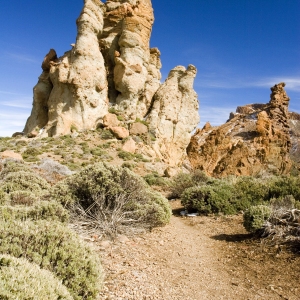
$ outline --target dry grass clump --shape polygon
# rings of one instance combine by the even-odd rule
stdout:
[[[62,284],[60,280],[54,276],[54,274],[46,270],[41,269],[37,264],[30,263],[30,262],[23,258],[17,258],[7,255],[0,255],[0,299],[5,300],[16,299],[23,300],[27,299],[36,300],[44,299],[42,300],[72,300],[73,298],[68,291],[66,287]]]
[[[0,252],[11,255],[17,258],[25,257],[31,262],[35,263],[41,267],[54,273],[57,278],[59,278],[66,287],[74,299],[95,299],[103,281],[103,273],[100,262],[98,257],[92,253],[91,249],[80,240],[70,229],[58,222],[40,220],[35,222],[31,221],[19,222],[21,221],[12,221],[6,222],[0,221]]]
[[[30,206],[37,202],[39,200],[37,196],[36,198],[36,195],[29,191],[25,190],[16,190],[18,191],[14,191],[9,194],[9,199],[10,203],[12,206],[19,205]]]
[[[88,167],[57,184],[52,190],[50,197],[60,202],[71,210],[73,218],[77,224],[80,223],[88,230],[97,230],[113,236],[118,232],[129,231],[135,228],[146,228],[164,225],[169,222],[171,211],[167,199],[149,189],[142,178],[129,170],[128,168],[114,167],[102,163]]]

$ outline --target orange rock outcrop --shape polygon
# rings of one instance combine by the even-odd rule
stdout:
[[[280,83],[271,88],[271,94],[269,103],[263,105],[259,104],[249,105],[243,107],[239,107],[236,114],[231,114],[231,119],[224,124],[218,127],[212,127],[206,126],[202,130],[198,130],[192,138],[187,150],[189,159],[193,168],[203,170],[208,174],[212,176],[219,177],[230,175],[254,175],[265,172],[276,174],[284,174],[288,173],[291,167],[291,161],[289,155],[291,147],[288,106],[290,100],[284,89],[285,83]]]

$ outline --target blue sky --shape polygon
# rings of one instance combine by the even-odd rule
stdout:
[[[208,120],[215,126],[225,122],[230,112],[235,110],[236,106],[251,103],[265,103],[269,101],[270,87],[279,82],[285,81],[287,92],[291,99],[289,109],[300,113],[300,0],[192,0],[186,1],[162,0],[152,0],[155,14],[155,20],[150,46],[159,48],[161,52],[163,80],[167,77],[169,71],[176,66],[193,64],[199,69],[194,86],[200,101],[200,127]],[[76,26],[75,21],[79,14],[83,5],[83,0],[64,1],[60,0],[44,1],[30,1],[12,0],[1,3],[0,21],[0,136],[7,136],[16,131],[22,131],[32,106],[32,89],[41,73],[41,62],[50,48],[54,48],[60,56],[70,48],[70,44],[76,41]]]

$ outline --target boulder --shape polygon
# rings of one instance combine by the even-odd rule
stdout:
[[[130,134],[133,135],[139,135],[146,134],[148,131],[148,127],[145,125],[139,122],[135,122],[137,123],[133,123],[130,129]]]
[[[106,114],[103,118],[103,126],[106,127],[114,127],[118,126],[120,122],[119,121],[116,115],[111,113]]]
[[[125,152],[135,153],[135,152],[137,148],[135,141],[130,137],[123,145],[122,148],[122,150],[127,151]]]
[[[21,154],[17,153],[14,153],[16,152],[10,150],[6,150],[6,151],[0,153],[0,157],[3,159],[10,158],[10,159],[23,160],[23,158]]]
[[[27,134],[28,139],[29,138],[34,138],[38,136],[39,132],[35,130],[32,131]]]
[[[114,126],[116,127],[110,127],[110,129],[114,136],[119,139],[123,139],[128,137],[129,136],[129,132],[126,128],[122,127]]]
[[[12,134],[12,137],[21,137],[25,135],[24,132],[16,132]]]

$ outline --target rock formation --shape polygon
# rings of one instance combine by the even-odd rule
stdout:
[[[165,162],[172,166],[176,166],[184,158],[181,154],[185,152],[186,147],[189,143],[190,139],[190,132],[194,130],[196,125],[199,121],[197,95],[193,89],[193,84],[196,73],[196,68],[190,64],[187,69],[181,66],[174,68],[170,73],[166,81],[161,86],[155,94],[153,104],[147,120],[149,123],[150,132],[157,138],[154,148],[159,155],[163,157]]]
[[[289,112],[289,121],[290,133],[291,143],[290,156],[294,163],[294,167],[300,170],[300,114],[293,112]]]
[[[196,72],[195,67],[191,65],[186,69],[182,67],[177,67],[171,71],[166,83],[160,84],[161,75],[160,51],[156,48],[150,48],[149,44],[154,18],[151,0],[108,0],[104,4],[98,0],[85,0],[83,9],[77,21],[77,36],[76,43],[71,45],[72,49],[58,59],[55,50],[51,49],[44,59],[42,66],[43,71],[37,84],[34,88],[34,98],[32,111],[23,132],[29,137],[42,136],[53,136],[89,129],[93,129],[109,121],[108,117],[102,120],[108,113],[109,106],[113,106],[115,111],[120,112],[125,123],[121,129],[114,126],[109,127],[112,132],[120,138],[128,134],[129,126],[125,127],[138,119],[147,121],[152,135],[157,139],[151,146],[156,151],[156,155],[172,165],[178,165],[186,156],[186,148],[189,142],[191,133],[199,122],[197,96],[193,88],[193,83]]]
[[[289,117],[288,110],[289,99],[284,89],[285,83],[280,83],[271,88],[272,91],[269,103],[264,105],[256,104],[239,107],[236,114],[231,114],[231,119],[223,125],[211,128],[208,126],[202,130],[198,129],[192,138],[187,150],[189,159],[193,167],[199,169],[204,170],[207,174],[218,177],[224,176],[232,174],[239,175],[254,175],[264,171],[275,174],[284,174],[289,172],[291,166],[291,162],[289,156],[291,145],[288,120]]]
[[[72,127],[80,130],[95,128],[100,119],[106,114],[108,109],[107,86],[106,72],[104,64],[104,60],[99,48],[98,41],[98,36],[102,33],[103,23],[103,5],[100,1],[94,0],[85,0],[85,5],[77,21],[77,38],[75,46],[58,59],[53,59],[49,58],[53,51],[52,49],[44,60],[43,66],[48,62],[39,79],[39,82],[34,89],[34,94],[33,111],[24,129],[25,133],[29,133],[37,127],[40,129],[44,127],[44,136],[51,136],[69,133]]]
[[[104,57],[108,75],[109,98],[111,103],[117,104],[118,109],[123,111],[128,119],[143,118],[150,107],[152,98],[160,84],[161,75],[159,69],[161,68],[160,57],[160,51],[156,48],[149,49],[149,43],[152,27],[154,20],[152,5],[150,0],[144,0],[116,1],[106,1],[106,9],[103,33],[100,38],[99,42]]]

